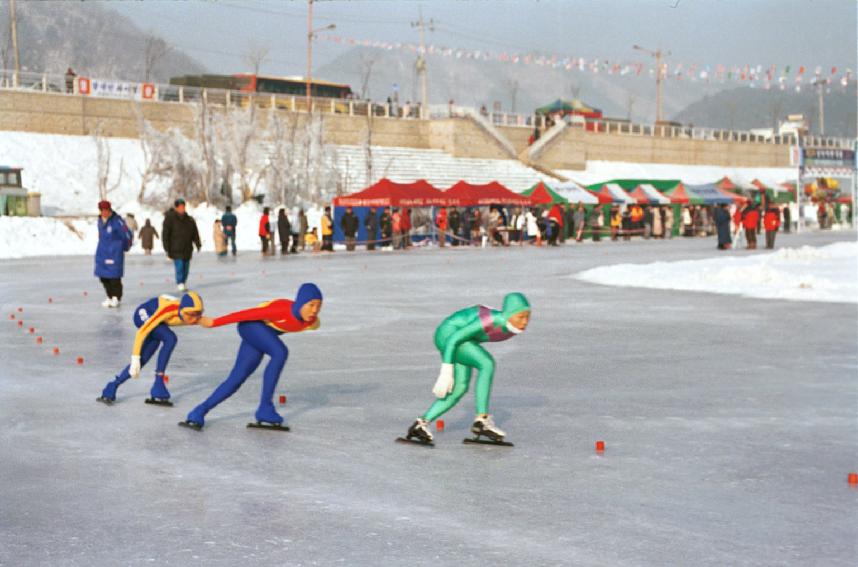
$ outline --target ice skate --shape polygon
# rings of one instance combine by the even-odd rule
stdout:
[[[112,303],[111,298],[107,297],[109,298],[106,299],[101,303],[102,307],[107,308],[108,308],[112,307]]]
[[[248,428],[268,429],[273,430],[288,431],[291,429],[287,426],[283,425],[283,419],[276,411],[272,405],[268,404],[259,408],[255,415],[256,422],[247,424]]]
[[[200,406],[191,411],[188,415],[186,420],[178,423],[178,425],[200,431],[204,425],[204,412]]]
[[[433,445],[433,436],[429,429],[429,422],[419,416],[409,428],[405,437],[396,438],[398,442],[404,442],[415,443],[425,445]]]
[[[101,396],[95,399],[97,401],[109,405],[115,402],[115,398],[116,394],[117,386],[114,382],[110,382],[104,388]]]
[[[508,446],[514,445],[504,440],[506,434],[494,424],[492,417],[486,413],[477,417],[471,427],[471,431],[475,437],[463,440],[466,443],[473,443],[490,444]]]
[[[183,283],[179,283],[177,286],[177,290],[181,292],[187,291],[186,290],[186,285]]]
[[[157,376],[155,381],[150,391],[150,397],[145,400],[145,403],[150,404],[168,406],[173,406],[172,402],[168,399],[171,397],[169,392],[164,384],[162,376]]]

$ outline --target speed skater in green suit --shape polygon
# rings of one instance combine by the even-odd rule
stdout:
[[[472,306],[456,312],[446,318],[436,330],[434,340],[442,358],[441,372],[432,391],[438,398],[425,413],[416,420],[408,430],[407,438],[427,443],[432,441],[433,436],[429,429],[429,424],[455,406],[468,390],[473,369],[477,371],[475,390],[476,418],[470,429],[477,436],[484,435],[495,441],[502,441],[506,434],[495,426],[489,412],[489,400],[495,367],[495,360],[479,343],[504,341],[524,332],[530,320],[530,304],[523,294],[516,292],[506,294],[501,311],[480,305]]]

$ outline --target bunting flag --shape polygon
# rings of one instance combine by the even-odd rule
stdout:
[[[490,61],[557,69],[588,73],[639,77],[643,74],[654,78],[658,72],[660,78],[678,81],[686,80],[691,82],[718,83],[732,82],[754,88],[759,86],[767,90],[775,84],[783,91],[795,65],[787,65],[780,67],[774,63],[766,67],[761,64],[728,65],[718,64],[712,67],[678,62],[662,62],[661,69],[656,69],[652,61],[615,61],[611,59],[575,57],[553,54],[495,52],[482,49],[478,50],[440,46],[431,44],[422,49],[418,44],[353,38],[320,33],[317,38],[325,41],[352,46],[358,46],[391,51],[395,50],[416,54],[425,54],[441,57],[479,61]],[[836,66],[830,66],[830,76],[821,79],[825,67],[818,65],[813,68],[816,79],[831,85],[840,84],[844,91],[853,80],[851,68],[842,71]],[[808,66],[799,65],[793,79],[795,90],[800,92]]]

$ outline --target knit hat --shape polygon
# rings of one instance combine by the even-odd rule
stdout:
[[[110,210],[112,209],[111,204],[108,200],[103,200],[98,203],[98,208],[100,211],[103,210]]]
[[[301,320],[300,311],[302,307],[311,301],[323,299],[322,293],[316,285],[312,283],[303,283],[300,287],[296,295],[295,301],[291,307],[291,310],[296,319]]]

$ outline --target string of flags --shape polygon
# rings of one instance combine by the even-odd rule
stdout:
[[[823,85],[829,92],[832,87],[839,87],[845,91],[853,81],[853,71],[849,68],[795,65],[715,65],[684,64],[680,62],[663,62],[660,71],[663,78],[678,81],[713,83],[733,83],[754,88],[786,90],[793,87],[797,93],[803,89]],[[481,49],[468,49],[430,45],[425,46],[425,54],[457,59],[527,65],[572,71],[624,76],[656,76],[656,66],[650,62],[634,61],[621,62],[608,59],[575,57],[548,54],[500,52]],[[316,38],[339,44],[366,47],[390,51],[402,51],[417,55],[421,53],[420,45],[414,43],[361,39],[328,34],[319,34]]]

